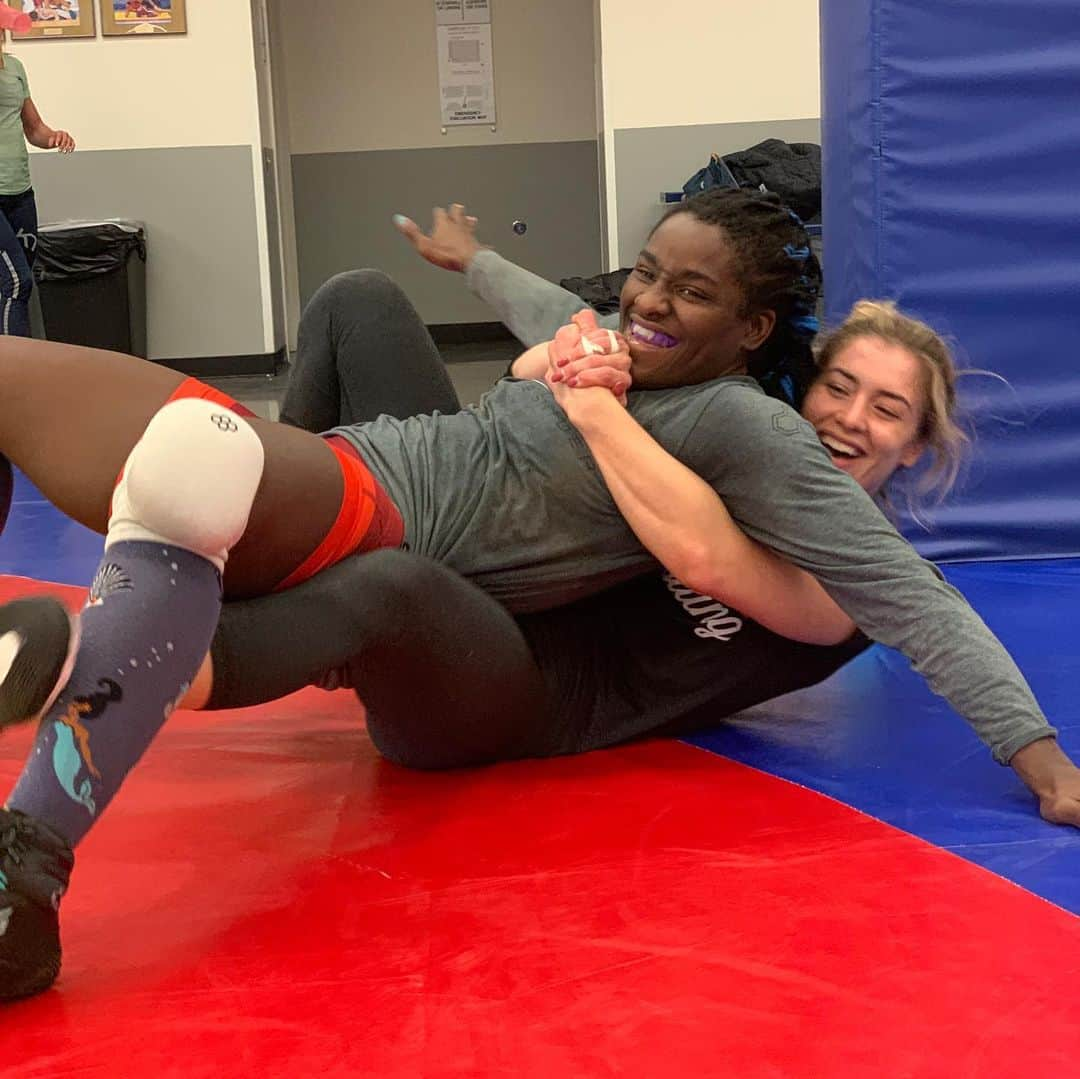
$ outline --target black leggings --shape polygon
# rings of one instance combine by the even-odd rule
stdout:
[[[339,274],[324,283],[307,304],[301,318],[289,385],[281,407],[281,421],[319,434],[333,427],[371,421],[382,413],[402,418],[438,411],[459,412],[461,405],[438,351],[418,313],[399,286],[380,271],[360,270]]]
[[[433,770],[558,752],[543,680],[521,630],[504,608],[458,574],[429,559],[399,551],[382,551],[351,558],[288,592],[225,605],[211,651],[215,680],[208,708],[241,707],[272,700],[312,683],[351,685],[366,706],[369,735],[382,754],[399,764]],[[303,313],[290,385],[282,406],[282,421],[314,430],[364,421],[385,413],[402,417],[436,410],[457,411],[460,406],[437,349],[407,297],[388,277],[375,271],[356,271],[336,276],[320,288]]]
[[[27,337],[31,336],[29,305],[33,284],[32,273],[38,239],[38,216],[34,192],[32,188],[18,195],[0,195],[0,334]]]

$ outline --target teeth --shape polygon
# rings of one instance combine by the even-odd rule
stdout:
[[[837,441],[828,436],[821,436],[820,439],[823,445],[831,451],[845,457],[852,458],[862,455],[860,451],[846,444]]]
[[[630,326],[630,337],[662,348],[673,348],[678,342],[678,340],[658,331],[653,331],[641,326],[632,320]]]

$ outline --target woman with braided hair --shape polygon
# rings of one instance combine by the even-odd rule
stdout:
[[[722,597],[782,633],[787,599],[814,640],[849,639],[853,625],[905,654],[1048,806],[1080,808],[1080,782],[1017,668],[976,614],[892,528],[861,487],[830,461],[822,443],[852,471],[909,461],[921,451],[923,403],[908,389],[908,423],[877,439],[830,419],[822,436],[785,404],[768,398],[744,372],[782,319],[740,286],[738,254],[720,226],[698,217],[690,203],[654,231],[622,296],[622,337],[584,321],[518,361],[529,376],[548,363],[545,379],[503,379],[475,409],[397,419],[387,415],[334,428],[326,437],[256,420],[218,393],[134,358],[57,345],[1,342],[0,450],[64,511],[107,534],[105,554],[75,635],[44,599],[0,608],[0,722],[42,717],[30,757],[0,820],[0,998],[26,995],[50,985],[59,968],[58,904],[73,864],[72,848],[89,830],[183,694],[212,637],[221,597],[262,596],[273,621],[273,591],[302,584],[351,555],[375,569],[362,603],[389,605],[393,625],[377,624],[367,661],[386,659],[398,682],[421,686],[437,665],[450,702],[467,710],[481,698],[538,686],[541,674],[494,669],[481,685],[462,679],[435,650],[451,620],[465,658],[484,657],[490,634],[486,597],[475,589],[448,610],[441,591],[409,605],[394,583],[400,539],[439,570],[455,570],[519,614],[563,605],[663,565],[689,590]],[[361,625],[366,615],[320,596],[303,628],[313,639],[331,635],[327,611]],[[872,365],[855,353],[838,376],[858,384]],[[796,242],[782,252],[797,281],[808,262]],[[629,366],[651,386],[620,403]],[[412,664],[398,645],[418,627],[421,646]],[[861,332],[845,352],[877,346]],[[330,343],[348,326],[322,324]]]

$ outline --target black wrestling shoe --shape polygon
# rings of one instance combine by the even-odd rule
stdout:
[[[49,709],[70,677],[79,643],[79,624],[59,601],[46,595],[16,600],[0,606],[0,730],[10,725],[37,719]]]
[[[46,825],[19,811],[0,809],[0,1001],[9,1001],[39,993],[51,986],[59,974],[61,959],[58,910],[60,899],[66,889],[74,861],[71,845]]]

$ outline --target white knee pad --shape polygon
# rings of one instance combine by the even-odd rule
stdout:
[[[105,548],[118,541],[147,540],[167,543],[198,553],[223,569],[229,551],[243,535],[264,468],[264,449],[256,433],[245,420],[220,405],[201,399],[182,399],[169,403],[156,413],[128,458],[121,481],[115,492]]]

